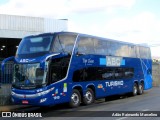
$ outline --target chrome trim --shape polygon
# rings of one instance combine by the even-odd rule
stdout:
[[[13,93],[12,91],[12,96],[19,98],[34,98],[38,97],[38,94],[33,94],[27,95],[29,94],[25,95],[27,94],[21,94]]]
[[[34,94],[18,94],[12,91],[11,94],[13,96],[20,98],[35,98],[40,96],[45,95],[54,90],[54,87],[53,87],[49,89],[44,91],[38,92]]]
[[[75,87],[79,87],[83,88],[81,84],[77,84],[73,86],[72,85],[72,89]]]
[[[96,86],[92,83],[90,83],[86,85],[86,87],[87,89],[89,85],[93,85],[94,87]]]
[[[58,53],[54,54],[56,53],[52,54],[46,57],[45,60],[45,61],[49,58],[53,56],[59,55],[61,53]]]

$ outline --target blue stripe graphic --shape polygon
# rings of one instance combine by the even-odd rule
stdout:
[[[125,65],[125,59],[122,59],[121,61],[121,65]]]
[[[106,65],[106,58],[100,58],[100,65]]]

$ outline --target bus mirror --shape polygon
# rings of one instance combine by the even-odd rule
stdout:
[[[2,72],[4,72],[5,64],[9,61],[14,61],[14,56],[10,57],[9,57],[3,60],[1,64],[1,68]]]

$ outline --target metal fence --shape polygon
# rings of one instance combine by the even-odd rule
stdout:
[[[0,105],[7,105],[11,104],[11,98],[10,100],[11,90],[11,84],[13,76],[13,64],[12,62],[8,62],[5,66],[5,68],[3,72],[1,69],[0,69]],[[0,68],[1,68],[1,61],[0,63]]]

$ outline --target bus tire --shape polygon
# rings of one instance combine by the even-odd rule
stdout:
[[[91,88],[87,88],[86,92],[83,98],[83,104],[86,105],[92,104],[94,102],[95,98],[93,90]]]
[[[77,89],[73,89],[70,100],[69,105],[71,108],[78,107],[80,105],[81,101],[81,97],[80,93]]]
[[[133,87],[132,96],[136,96],[138,93],[138,87],[136,83],[134,83]]]
[[[140,83],[138,87],[138,95],[142,95],[144,91],[144,87],[143,83]]]

